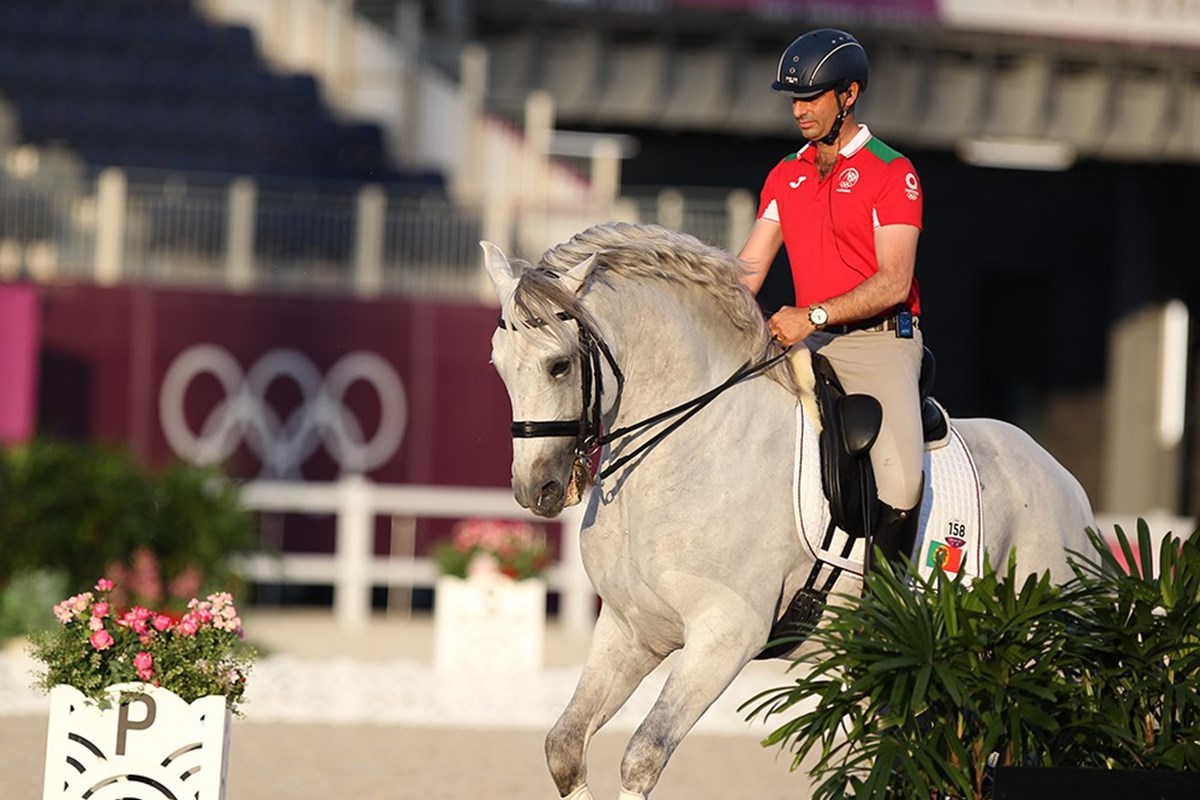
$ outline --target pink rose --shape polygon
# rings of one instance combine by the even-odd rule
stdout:
[[[133,659],[133,664],[137,672],[139,678],[144,681],[149,681],[153,676],[153,659],[150,653],[141,650]]]
[[[193,636],[199,631],[199,624],[195,617],[190,614],[183,617],[178,626],[177,631],[184,636]]]
[[[154,628],[159,632],[163,632],[169,629],[172,623],[170,617],[160,614],[154,617],[153,624]]]
[[[114,644],[114,640],[107,630],[102,629],[93,633],[89,640],[94,649],[101,651],[110,647]]]
[[[98,631],[104,629],[104,624],[103,619],[93,616],[89,621],[88,626],[91,631]]]
[[[106,578],[100,578],[97,582],[95,587],[97,591],[111,591],[113,588],[113,582]]]
[[[103,618],[109,615],[110,611],[110,605],[106,602],[98,602],[93,605],[92,613],[93,617]]]

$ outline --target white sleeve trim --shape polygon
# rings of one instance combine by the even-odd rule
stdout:
[[[775,200],[771,200],[759,218],[773,222],[779,223],[780,219],[777,204]]]

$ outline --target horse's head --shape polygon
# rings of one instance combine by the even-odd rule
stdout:
[[[500,302],[501,318],[492,342],[492,362],[506,386],[514,412],[512,482],[515,500],[536,514],[553,518],[567,505],[576,504],[591,477],[588,456],[599,400],[599,372],[592,347],[582,347],[594,328],[577,300],[596,261],[593,255],[565,273],[537,270],[520,262],[512,263],[498,247],[483,241],[486,267]]]

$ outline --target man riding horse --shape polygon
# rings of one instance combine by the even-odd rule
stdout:
[[[914,277],[917,243],[921,228],[923,196],[912,162],[872,135],[867,126],[856,122],[855,109],[868,80],[868,62],[862,46],[850,33],[823,28],[801,35],[782,53],[772,90],[791,95],[792,113],[806,144],[777,164],[767,176],[761,194],[757,220],[738,256],[748,269],[742,281],[756,295],[782,244],[786,245],[795,291],[795,306],[784,306],[770,317],[769,330],[784,347],[800,343],[829,361],[844,391],[874,396],[882,406],[882,424],[870,454],[879,502],[874,514],[871,544],[891,559],[911,558],[923,491],[923,433],[920,412],[919,379],[923,353],[918,285]]]

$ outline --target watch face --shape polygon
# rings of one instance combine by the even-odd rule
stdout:
[[[823,325],[827,322],[828,315],[825,309],[819,306],[818,306],[811,309],[809,313],[809,321],[818,326]]]

